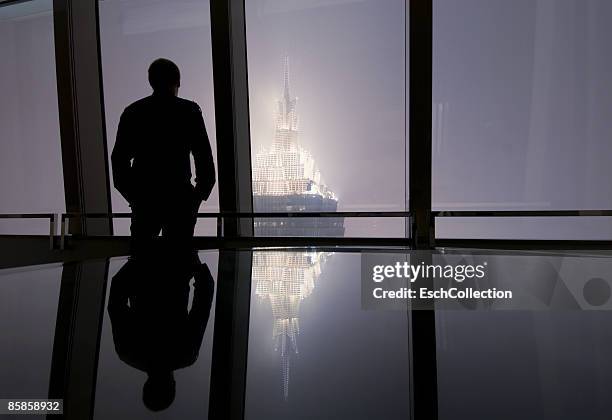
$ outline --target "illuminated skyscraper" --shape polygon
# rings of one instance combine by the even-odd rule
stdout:
[[[271,147],[261,149],[255,156],[253,168],[253,203],[255,212],[333,212],[337,210],[338,198],[324,183],[314,159],[309,152],[299,144],[298,114],[296,110],[297,98],[291,96],[289,81],[289,60],[285,57],[283,77],[283,91],[281,97],[277,102],[274,139]],[[263,236],[344,236],[344,223],[342,218],[316,218],[271,219],[255,220],[255,234]]]
[[[288,399],[291,359],[298,354],[297,337],[299,333],[299,310],[301,301],[311,294],[315,286],[315,282],[321,274],[322,267],[329,253],[317,252],[290,252],[256,251],[253,255],[252,279],[255,284],[257,296],[263,301],[270,303],[274,320],[272,334],[275,350],[280,353],[281,363],[283,396]]]

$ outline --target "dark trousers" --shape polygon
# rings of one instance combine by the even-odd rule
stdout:
[[[197,219],[197,213],[201,200],[197,199],[192,188],[153,198],[149,197],[139,199],[132,204],[131,233],[133,247],[141,247],[151,243],[153,239],[161,233],[163,238],[173,246],[186,247],[191,247],[194,230]]]

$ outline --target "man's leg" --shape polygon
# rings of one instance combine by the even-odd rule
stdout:
[[[132,251],[141,248],[149,246],[152,242],[154,238],[158,236],[161,230],[162,226],[159,214],[144,207],[132,212],[131,224],[130,228],[131,234],[131,243]]]
[[[174,245],[183,248],[191,248],[195,225],[197,220],[197,213],[200,202],[195,198],[195,194],[191,190],[173,201],[173,207],[168,213],[168,217],[164,217],[163,227],[163,237]]]

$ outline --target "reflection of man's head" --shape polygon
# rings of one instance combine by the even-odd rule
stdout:
[[[172,370],[169,372],[148,372],[148,378],[143,387],[143,402],[146,407],[152,411],[159,411],[164,410],[172,404],[175,398],[176,392],[176,386]]]

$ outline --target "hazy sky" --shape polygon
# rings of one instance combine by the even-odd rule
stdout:
[[[61,158],[54,50],[53,26],[50,0],[0,7],[0,90],[2,97],[0,104],[0,213],[64,212],[65,207]],[[23,220],[19,221],[0,221],[0,233],[48,233],[50,224],[46,221]]]
[[[612,55],[610,51],[612,4],[609,0],[435,0],[434,5],[434,99],[441,124],[434,132],[434,207],[445,208],[510,209],[612,209],[612,118]]]

